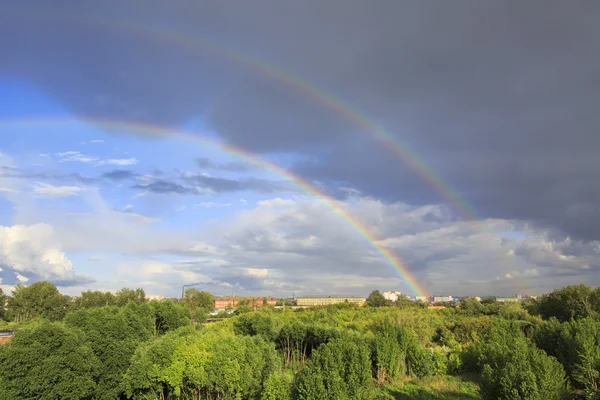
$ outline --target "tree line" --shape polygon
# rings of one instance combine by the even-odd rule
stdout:
[[[599,290],[582,285],[563,288],[536,300],[505,304],[464,299],[457,308],[429,310],[414,302],[382,303],[378,293],[372,293],[364,307],[346,304],[297,310],[266,308],[256,311],[243,306],[230,318],[214,324],[203,324],[206,314],[214,306],[211,294],[190,289],[183,300],[147,301],[142,289],[123,289],[115,294],[89,291],[74,299],[62,295],[50,282],[40,282],[27,286],[18,286],[9,297],[1,292],[3,327],[15,329],[14,340],[0,347],[0,399],[245,399],[268,400],[368,399],[600,399],[600,313]]]

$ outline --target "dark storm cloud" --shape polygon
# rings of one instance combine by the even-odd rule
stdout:
[[[78,173],[70,173],[66,174],[62,173],[44,172],[39,172],[27,171],[22,169],[3,166],[0,166],[0,177],[24,179],[33,179],[42,181],[65,182],[74,182],[84,184],[89,184],[97,182],[98,178],[84,176]]]
[[[102,177],[107,179],[114,180],[123,180],[132,179],[139,175],[138,174],[132,171],[128,170],[114,170],[102,174]]]
[[[369,136],[364,124],[351,123],[334,99],[321,96],[315,87],[339,97],[388,129],[394,138],[405,143],[463,196],[480,215],[531,220],[582,239],[600,239],[600,189],[597,183],[600,142],[600,75],[600,4],[595,2],[533,1],[474,2],[468,1],[371,2],[346,0],[287,2],[260,1],[228,3],[220,2],[106,1],[93,6],[72,0],[64,0],[60,8],[40,1],[14,3],[0,14],[0,49],[6,56],[0,71],[33,82],[76,112],[88,116],[134,120],[154,124],[177,125],[201,114],[224,140],[258,153],[274,152],[300,155],[312,162],[295,166],[298,174],[328,185],[345,184],[371,196],[420,204],[447,200],[425,183],[422,177]],[[158,31],[200,38],[231,50],[227,55],[205,46],[179,46]],[[235,182],[203,182],[222,190],[237,190]],[[276,65],[300,78],[296,82],[273,71]],[[249,59],[262,60],[268,67],[249,67]],[[89,23],[90,19],[109,21],[102,27]]]
[[[172,194],[201,195],[207,191],[218,193],[227,193],[247,191],[265,193],[274,193],[293,190],[288,183],[283,181],[275,181],[253,178],[240,180],[200,175],[192,175],[188,174],[172,180],[164,179],[156,179],[150,182],[136,184],[131,187],[134,189],[146,190],[153,193]]]
[[[242,162],[237,162],[217,163],[210,159],[205,157],[200,158],[196,158],[196,162],[199,167],[203,169],[236,172],[245,172],[250,171],[257,168],[254,165]]]
[[[21,271],[11,268],[4,264],[0,263],[0,280],[2,284],[7,285],[29,284],[43,280],[48,281],[60,287],[68,287],[84,285],[95,283],[96,280],[88,276],[74,274],[68,279],[60,279],[52,275],[42,277],[41,275],[28,271]],[[27,280],[22,280],[24,276]],[[20,274],[21,279],[18,278]]]
[[[144,184],[138,184],[131,187],[134,189],[146,190],[150,192],[164,194],[195,194],[199,193],[195,189],[190,187],[186,187],[178,183],[165,180],[156,180],[152,182]]]

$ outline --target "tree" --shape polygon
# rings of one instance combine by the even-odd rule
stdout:
[[[199,291],[193,288],[185,289],[184,303],[194,318],[195,322],[201,322],[206,319],[206,315],[215,308],[214,301],[214,297],[211,293],[204,291]]]
[[[0,287],[0,321],[4,320],[6,316],[5,303],[6,305],[7,297],[2,290]]]
[[[122,376],[129,366],[131,358],[139,344],[150,339],[154,332],[154,311],[148,303],[138,304],[131,302],[122,308],[111,306],[99,308],[81,309],[68,314],[64,321],[67,325],[78,328],[84,332],[88,344],[102,364],[97,387],[94,398],[99,399],[117,399],[123,391],[122,382]]]
[[[542,297],[540,301],[538,311],[545,320],[553,316],[562,321],[568,321],[572,319],[579,319],[594,315],[597,313],[593,308],[593,301],[592,290],[587,286],[583,284],[579,285],[568,286],[562,289],[556,290]]]
[[[485,398],[494,399],[522,399],[543,400],[560,399],[565,389],[566,378],[564,369],[558,361],[533,345],[526,339],[518,324],[510,321],[496,320],[491,326],[491,328],[484,341],[480,342],[475,346],[480,370],[482,374],[482,388]]]
[[[295,390],[297,400],[342,399],[362,399],[370,389],[371,383],[371,353],[367,344],[347,339],[335,339],[319,348],[308,361],[305,366],[297,375]]]
[[[46,318],[51,321],[57,321],[63,319],[66,314],[68,305],[70,300],[68,296],[62,295],[52,283],[44,281],[39,281],[28,286],[18,285],[14,289],[12,298],[10,299],[9,306],[14,315],[16,322],[25,321],[34,318]]]
[[[157,336],[190,324],[190,320],[191,316],[189,311],[182,305],[169,300],[166,300],[158,302],[151,302],[149,303],[154,312],[154,335]]]
[[[134,290],[126,288],[123,288],[116,292],[115,297],[115,305],[122,307],[132,301],[137,304],[143,303],[147,301],[144,290],[140,288]]]
[[[46,321],[39,325],[16,332],[11,342],[0,347],[0,399],[90,399],[96,388],[96,382],[100,369],[100,364],[93,352],[83,340],[84,336],[76,330],[56,323],[51,323]]]
[[[279,369],[279,361],[272,344],[265,341],[262,337],[238,336],[227,330],[218,328],[200,332],[194,332],[178,338],[179,332],[172,332],[155,340],[140,346],[133,357],[131,366],[125,375],[125,385],[128,396],[135,398],[150,398],[154,399],[179,398],[210,399],[256,399],[260,397],[266,379]]]
[[[85,308],[100,307],[112,305],[115,305],[115,297],[112,293],[108,292],[96,291],[92,291],[88,290],[81,293],[81,295],[73,301],[73,309]]]
[[[476,316],[481,314],[484,308],[481,302],[474,298],[465,298],[460,301],[460,307],[461,313]]]
[[[369,295],[366,301],[367,305],[373,307],[380,307],[388,305],[389,302],[385,298],[380,292],[379,290],[373,290]]]

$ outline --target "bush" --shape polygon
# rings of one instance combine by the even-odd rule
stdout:
[[[557,360],[531,344],[525,337],[518,325],[512,324],[505,321],[495,321],[486,341],[475,346],[472,350],[478,353],[478,365],[482,374],[482,391],[486,399],[519,399],[542,400],[560,399],[565,389],[565,373],[563,368]]]
[[[22,330],[16,333],[11,343],[0,345],[0,399],[74,399],[91,398],[96,388],[96,382],[102,366],[90,347],[84,342],[82,333],[77,330],[55,323],[43,322],[34,327]]]
[[[265,382],[261,398],[261,400],[292,400],[292,384],[293,378],[291,374],[277,372],[270,375]]]
[[[371,354],[367,345],[363,343],[357,343],[344,339],[336,339],[318,348],[311,357],[304,368],[297,374],[295,389],[295,397],[299,400],[316,400],[349,398],[360,399],[365,398],[367,393],[371,392]]]

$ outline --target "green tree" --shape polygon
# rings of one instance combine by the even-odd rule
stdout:
[[[525,337],[518,324],[509,321],[497,320],[491,327],[490,331],[485,340],[477,344],[478,361],[482,376],[482,389],[485,399],[520,399],[543,400],[560,399],[565,390],[566,376],[562,365],[553,357],[548,356],[545,352],[532,345]]]
[[[380,307],[385,306],[389,304],[389,301],[385,299],[385,297],[381,294],[379,290],[375,290],[371,292],[366,300],[367,305],[373,307]]]
[[[214,309],[214,297],[211,293],[204,291],[199,291],[193,288],[185,290],[184,300],[191,312],[195,312],[198,309],[202,309],[208,312]]]
[[[292,400],[292,388],[293,376],[289,373],[276,372],[270,375],[265,382],[263,390],[261,395],[260,400]]]
[[[298,373],[295,387],[296,399],[301,400],[346,399],[362,399],[371,389],[371,353],[367,344],[347,339],[335,339],[319,348],[308,361],[303,369]]]
[[[73,309],[86,308],[101,307],[106,306],[115,305],[116,300],[114,295],[109,292],[96,291],[92,291],[88,290],[81,293],[81,295],[73,300]]]
[[[0,321],[5,320],[5,319],[7,315],[5,308],[5,305],[7,301],[7,297],[4,293],[0,287]]]
[[[579,319],[595,315],[596,313],[593,307],[593,303],[594,299],[592,295],[592,291],[587,285],[583,285],[570,286],[554,291],[542,297],[539,303],[538,311],[543,318],[547,319],[551,317],[555,317],[561,321],[568,321],[571,319]]]
[[[144,290],[140,288],[134,290],[127,288],[123,288],[116,292],[115,297],[115,305],[121,307],[127,305],[131,301],[137,304],[141,304],[147,301]]]
[[[122,376],[130,365],[130,360],[139,344],[151,338],[154,332],[154,311],[149,304],[136,304],[132,302],[123,307],[116,307],[110,306],[99,308],[81,309],[68,314],[64,321],[67,325],[81,329],[84,333],[88,344],[102,364],[102,367],[95,396],[96,399],[117,399],[124,390],[122,383]]]
[[[39,281],[28,286],[18,285],[14,289],[8,306],[17,322],[29,320],[33,318],[45,318],[51,321],[55,321],[62,320],[66,314],[70,300],[68,296],[62,295],[52,283],[44,281]]]
[[[247,299],[243,299],[238,302],[237,305],[235,312],[236,315],[239,315],[251,312],[252,308],[250,306],[250,301]]]
[[[85,342],[81,333],[75,330],[56,323],[51,323],[46,321],[37,326],[21,330],[16,333],[10,343],[0,346],[0,399],[90,399],[96,388],[96,381],[100,371],[100,364],[93,352]]]
[[[387,322],[377,327],[375,332],[374,345],[374,358],[376,370],[376,375],[378,383],[383,383],[388,377],[393,378],[406,372],[406,367],[405,363],[406,357],[406,349],[402,348],[398,340],[399,334],[397,325]]]
[[[181,304],[177,304],[171,300],[165,300],[161,301],[155,301],[148,303],[154,312],[154,335],[157,336],[190,324],[191,322],[190,318],[191,318],[190,312]]]
[[[460,310],[462,314],[466,314],[470,315],[475,316],[481,315],[484,309],[484,305],[481,302],[474,298],[465,298],[460,301]]]
[[[132,363],[124,378],[128,396],[135,398],[176,398],[229,399],[259,399],[266,379],[279,369],[277,356],[273,345],[264,341],[263,337],[236,336],[224,329],[212,329],[205,332],[189,332],[183,336],[178,332],[171,332],[157,340],[141,346],[132,359]]]

